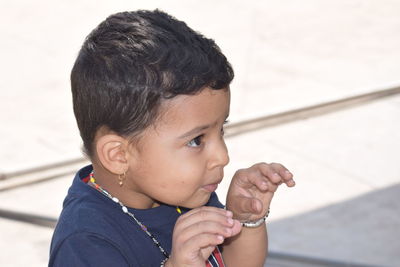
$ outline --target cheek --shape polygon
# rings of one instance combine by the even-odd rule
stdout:
[[[183,188],[190,189],[190,187],[196,187],[200,184],[204,177],[204,173],[206,169],[205,164],[201,158],[195,152],[182,149],[168,149],[162,146],[158,146],[156,150],[152,147],[147,149],[145,157],[142,157],[141,162],[142,169],[145,173],[145,177],[153,181],[152,185],[161,188],[159,189],[177,192]]]
[[[187,151],[181,151],[174,153],[169,151],[165,151],[164,153],[155,154],[151,161],[151,166],[148,166],[162,175],[162,176],[175,179],[178,182],[183,184],[191,178],[198,176],[201,171],[206,168],[202,164],[201,160],[197,157],[191,153]]]
[[[163,182],[159,185],[160,188],[164,190],[168,188],[168,184],[167,184]]]
[[[178,168],[177,169],[179,173],[180,179],[182,185],[187,185],[191,183],[195,183],[202,179],[204,175],[204,172],[206,169],[200,160],[189,160],[187,157],[186,160],[180,163]]]

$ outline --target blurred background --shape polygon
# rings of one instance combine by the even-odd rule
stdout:
[[[400,1],[390,0],[329,0],[210,1],[145,0],[139,1],[74,0],[66,1],[0,0],[0,123],[0,266],[46,266],[52,232],[74,172],[87,163],[80,151],[81,142],[73,116],[69,82],[70,71],[81,44],[90,31],[110,14],[121,11],[159,8],[186,22],[192,28],[215,40],[234,67],[236,76],[232,86],[232,105],[226,140],[232,161],[226,168],[225,178],[218,191],[223,202],[230,179],[236,170],[260,161],[284,163],[294,174],[297,184],[295,188],[280,188],[274,198],[268,223],[270,256],[265,266],[400,266]]]

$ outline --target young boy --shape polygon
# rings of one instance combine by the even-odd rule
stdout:
[[[223,169],[229,159],[223,136],[223,126],[229,114],[230,96],[229,85],[233,78],[233,70],[215,43],[190,29],[186,24],[160,11],[120,12],[106,19],[85,40],[72,71],[71,78],[74,110],[86,154],[93,163],[78,172],[64,202],[63,209],[52,239],[49,266],[225,266],[262,266],[266,258],[267,240],[265,221],[273,194],[281,182],[294,187],[293,175],[278,163],[260,163],[237,172],[232,179],[226,202],[226,210],[214,193],[223,177]]]

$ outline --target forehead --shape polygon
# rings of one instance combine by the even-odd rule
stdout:
[[[229,88],[225,89],[214,90],[209,88],[206,88],[194,95],[179,95],[171,99],[164,101],[160,108],[159,113],[160,114],[159,118],[155,124],[157,126],[170,128],[171,127],[175,128],[177,131],[182,130],[186,130],[192,127],[196,127],[200,125],[207,125],[215,123],[219,121],[224,121],[229,114],[230,100],[230,92]]]

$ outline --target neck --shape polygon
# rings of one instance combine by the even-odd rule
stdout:
[[[110,172],[101,166],[93,163],[94,176],[96,183],[113,196],[117,198],[126,206],[131,208],[140,209],[148,209],[153,208],[159,206],[159,203],[154,200],[146,195],[142,193],[138,192],[132,184],[127,176],[122,186],[119,185],[118,180],[118,176]]]

